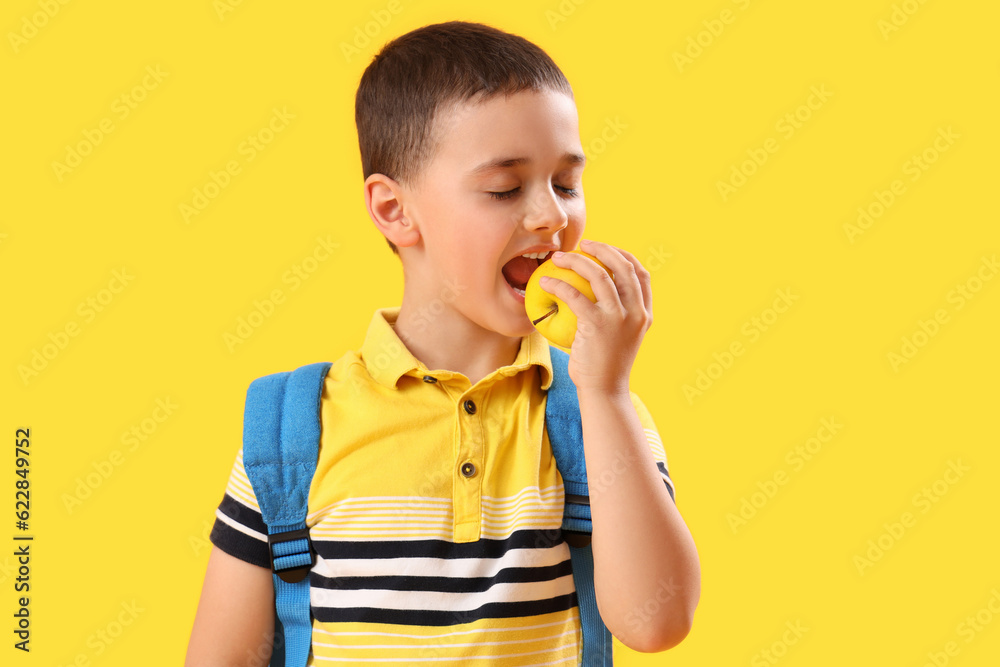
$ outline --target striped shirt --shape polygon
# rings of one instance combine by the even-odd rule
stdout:
[[[322,389],[320,453],[309,493],[307,523],[317,556],[309,577],[313,620],[311,665],[355,664],[578,665],[582,651],[580,623],[569,550],[560,530],[565,494],[544,426],[545,397],[552,378],[549,343],[536,331],[523,338],[515,360],[472,385],[462,373],[429,369],[409,352],[392,327],[401,309],[395,307],[376,310],[360,350],[348,352],[331,366]],[[261,567],[270,567],[265,528],[239,450],[217,513],[210,540],[223,551]],[[649,411],[634,393],[630,394],[665,486],[674,497],[664,450]]]

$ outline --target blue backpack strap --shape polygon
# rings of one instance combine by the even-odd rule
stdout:
[[[568,373],[569,354],[550,345],[553,379],[547,394],[545,417],[546,429],[559,471],[563,478],[566,498],[562,528],[570,549],[573,575],[579,605],[583,638],[583,665],[601,667],[613,665],[612,636],[599,614],[594,586],[594,572],[591,542],[592,526],[579,404],[576,388]]]
[[[308,494],[316,466],[321,428],[320,419],[320,400],[324,379],[332,362],[321,362],[300,367],[294,371],[273,374],[253,380],[248,390],[244,416],[243,455],[244,467],[252,486],[267,529],[275,592],[276,610],[274,648],[270,667],[305,667],[310,652],[312,627],[308,573],[316,560],[306,523]]]

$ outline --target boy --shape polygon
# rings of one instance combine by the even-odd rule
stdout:
[[[540,48],[521,38],[478,23],[451,22],[423,27],[388,43],[365,70],[356,95],[356,114],[369,216],[403,263],[405,288],[401,307],[376,309],[362,347],[333,363],[323,385],[319,460],[309,493],[307,521],[318,558],[311,571],[312,664],[365,662],[533,665],[578,664],[582,636],[567,545],[560,532],[565,494],[544,427],[545,393],[553,377],[548,343],[532,326],[516,286],[538,261],[521,255],[577,248],[586,219],[581,182],[584,161],[572,91],[563,74]],[[585,256],[565,254],[552,260],[589,280],[598,299],[595,305],[566,282],[552,280],[543,287],[567,303],[579,319],[568,367],[579,398],[590,490],[596,591],[603,620],[614,636],[633,649],[648,652],[669,649],[687,636],[700,593],[700,571],[694,543],[675,506],[662,445],[649,412],[629,387],[630,369],[652,317],[649,274],[631,254],[601,242],[583,243],[582,248],[614,271],[615,279]],[[212,550],[187,656],[187,666],[267,665],[271,650],[274,600],[264,525],[243,467],[240,450],[212,531]]]

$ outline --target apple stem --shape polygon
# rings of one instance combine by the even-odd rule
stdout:
[[[543,320],[557,312],[558,308],[554,307],[544,315],[537,319],[532,321],[532,325],[536,325]]]

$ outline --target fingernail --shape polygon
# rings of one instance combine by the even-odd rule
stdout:
[[[561,257],[564,253],[561,251],[556,251],[553,253],[553,257]]]

